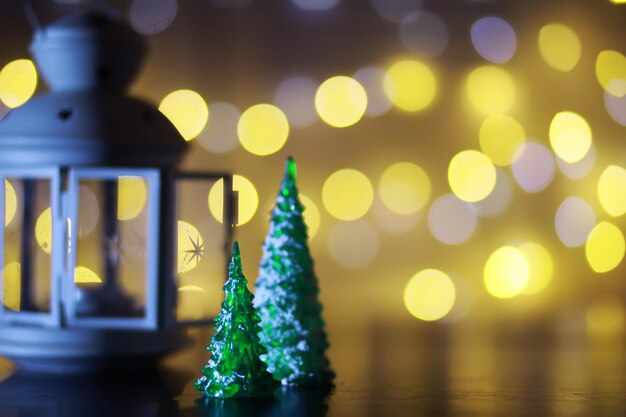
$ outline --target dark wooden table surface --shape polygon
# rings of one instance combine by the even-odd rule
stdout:
[[[0,360],[0,417],[147,416],[338,416],[357,417],[432,416],[617,416],[626,414],[626,369],[625,340],[623,336],[593,337],[581,331],[557,332],[550,325],[500,326],[436,326],[417,323],[413,326],[390,326],[384,323],[371,323],[358,327],[329,329],[332,345],[330,356],[338,376],[333,390],[281,390],[271,400],[200,400],[191,384],[209,355],[202,349],[210,336],[207,330],[195,333],[198,344],[165,360],[157,372],[145,374],[132,373],[105,377],[28,375],[16,372],[8,361]]]

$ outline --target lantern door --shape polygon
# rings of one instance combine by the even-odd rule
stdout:
[[[160,227],[160,202],[161,194],[160,171],[156,169],[81,168],[70,170],[68,179],[69,187],[66,203],[68,208],[69,238],[68,274],[64,286],[64,300],[67,307],[67,322],[69,326],[104,328],[140,328],[153,329],[157,327],[158,270]]]
[[[218,314],[223,300],[223,286],[227,277],[227,268],[232,242],[232,226],[236,223],[235,212],[235,201],[233,189],[233,178],[231,174],[190,172],[177,174],[175,186],[176,201],[175,210],[176,224],[175,237],[175,290],[178,294],[168,299],[176,301],[174,312],[176,323],[187,325],[208,323]]]
[[[0,219],[2,219],[0,235],[0,253],[3,258],[1,264],[0,293],[3,297],[0,306],[0,320],[5,322],[55,326],[60,326],[59,292],[63,269],[64,249],[64,224],[61,203],[60,171],[56,168],[0,168],[0,181],[4,184],[5,192],[0,194]]]

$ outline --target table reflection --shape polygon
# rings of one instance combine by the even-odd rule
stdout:
[[[0,417],[21,417],[129,416],[138,417],[247,417],[333,417],[506,416],[626,415],[626,339],[623,333],[608,335],[586,333],[583,329],[558,325],[561,321],[540,319],[530,322],[500,322],[494,325],[472,326],[448,326],[432,325],[398,326],[385,321],[373,320],[365,326],[329,330],[331,345],[329,356],[337,375],[336,386],[332,389],[280,388],[270,399],[205,399],[192,387],[209,355],[203,347],[212,334],[207,328],[189,335],[196,341],[188,349],[166,358],[158,372],[94,377],[35,375],[14,372],[7,362],[0,359]]]
[[[177,375],[170,372],[167,384],[163,376],[157,372],[108,375],[104,376],[46,375],[17,372],[1,383],[0,392],[0,415],[15,417],[74,417],[95,416],[174,417],[178,416],[178,402],[174,399],[180,392],[184,384],[175,383],[186,379],[186,375]]]
[[[100,375],[48,375],[16,372],[0,384],[0,417],[70,417],[99,416],[166,417],[188,417],[192,416],[215,417],[253,416],[258,417],[300,417],[326,416],[328,408],[327,401],[332,392],[332,387],[320,388],[283,387],[277,390],[273,397],[253,399],[213,399],[198,397],[191,386],[195,376],[186,371],[167,369],[152,372]],[[184,399],[193,398],[192,404]]]
[[[314,417],[326,417],[328,409],[327,401],[332,392],[332,387],[321,388],[301,387],[283,387],[275,392],[275,397],[254,399],[232,399],[226,400],[202,398],[195,401],[201,417]]]

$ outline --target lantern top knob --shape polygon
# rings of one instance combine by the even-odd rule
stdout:
[[[69,15],[35,31],[30,48],[41,75],[53,91],[101,89],[124,89],[130,85],[139,71],[147,50],[145,39],[120,20],[101,14],[89,11],[83,11]]]
[[[39,166],[50,165],[73,166],[176,166],[188,147],[185,141],[170,121],[152,105],[140,99],[126,95],[127,88],[137,74],[146,51],[145,40],[127,25],[113,18],[92,12],[79,12],[60,19],[36,31],[31,49],[40,73],[50,86],[51,92],[36,95],[23,105],[11,111],[0,123],[0,166]]]

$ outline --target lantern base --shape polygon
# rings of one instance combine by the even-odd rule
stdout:
[[[30,372],[55,373],[96,373],[130,371],[153,368],[159,358],[188,344],[189,340],[184,329],[177,328],[168,330],[150,331],[79,329],[0,326],[0,354],[15,362],[19,369]]]

